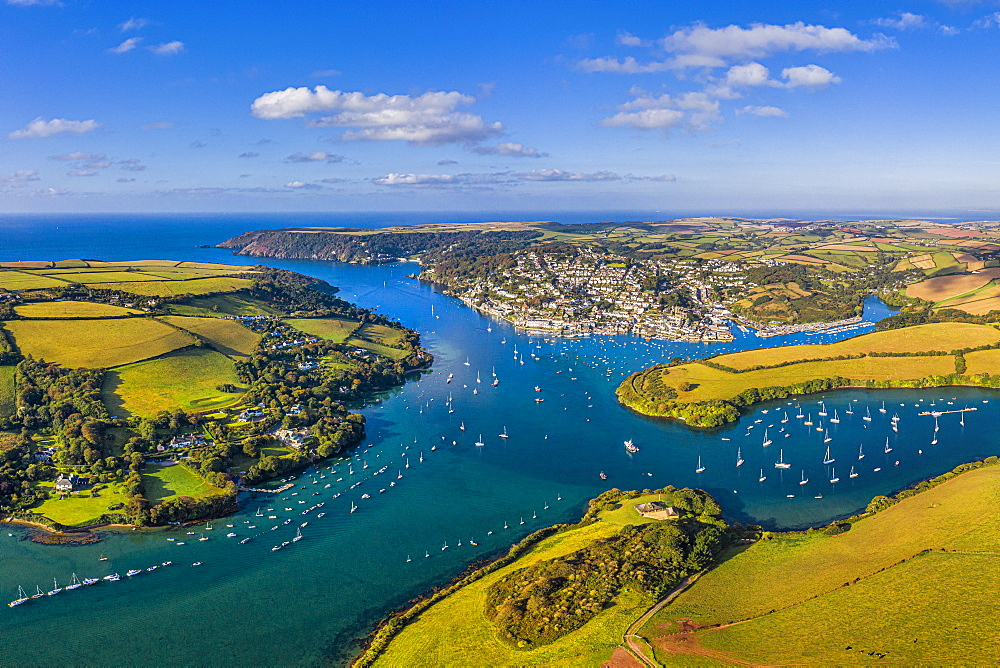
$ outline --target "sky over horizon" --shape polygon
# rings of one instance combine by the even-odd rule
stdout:
[[[1000,219],[1000,88],[1000,0],[932,0],[905,2],[587,2],[275,3],[221,1],[202,5],[73,0],[0,0],[0,75],[8,90],[0,110],[0,213],[93,212],[441,211],[638,210],[689,211],[956,212],[968,219]]]

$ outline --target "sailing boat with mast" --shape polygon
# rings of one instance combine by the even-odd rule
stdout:
[[[859,461],[863,459],[864,459],[865,456],[863,452],[863,443],[859,445],[858,461],[859,459]]]
[[[765,428],[762,445],[764,447],[766,447],[772,444],[773,442],[769,437],[767,428]]]
[[[866,406],[866,415],[862,417],[862,420],[870,422],[872,419],[870,412],[870,408]]]
[[[506,427],[504,426],[502,433],[498,435],[499,437],[505,439],[509,438],[509,437],[507,433]]]
[[[18,597],[14,600],[7,604],[10,607],[15,607],[24,604],[30,600],[26,594],[21,586],[19,584],[18,589]]]
[[[878,409],[880,413],[886,413],[887,411],[885,404],[885,402],[883,399],[881,408]]]
[[[808,483],[809,479],[805,477],[804,469],[801,474],[801,479],[799,483],[800,485],[804,485]]]
[[[479,435],[479,440],[476,441],[474,445],[478,447],[484,447],[485,443],[482,440],[482,434]]]
[[[853,479],[859,475],[857,472],[856,473],[853,465],[849,474],[849,478]]]
[[[64,588],[67,590],[72,590],[77,589],[83,586],[74,571],[72,575],[71,583]]]
[[[741,449],[739,446],[738,449],[736,463],[736,467],[741,467],[744,462],[744,460],[741,455]]]
[[[826,412],[825,402],[821,401],[820,403],[821,405],[821,409],[818,413],[819,416],[827,416],[827,410]]]
[[[762,482],[766,481],[767,477],[764,475],[763,469],[760,469],[760,476],[758,482]]]
[[[836,476],[835,469],[835,467],[832,471],[831,476],[830,483],[835,483],[839,482],[840,478]]]
[[[700,473],[704,471],[706,469],[705,468],[702,463],[701,456],[699,456],[698,459],[698,465],[696,469],[695,470],[696,473]]]
[[[891,453],[892,449],[889,444],[889,439],[887,436],[884,449],[884,453],[886,454]]]
[[[823,441],[824,443],[828,443],[833,440],[832,439],[828,434],[828,430],[824,430],[824,437]]]
[[[775,468],[782,469],[786,469],[790,468],[790,464],[783,461],[783,449],[779,449],[779,461],[774,464]]]

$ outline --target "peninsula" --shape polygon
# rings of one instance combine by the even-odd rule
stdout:
[[[364,438],[364,417],[348,411],[342,402],[402,383],[406,372],[429,365],[432,357],[420,347],[418,334],[379,314],[355,306],[335,296],[336,288],[305,275],[261,266],[239,267],[220,264],[146,260],[123,262],[68,260],[0,264],[0,515],[59,529],[109,523],[146,526],[189,521],[235,510],[237,489],[279,476],[344,451]]]
[[[863,298],[876,293],[895,305],[916,303],[980,316],[1000,308],[1000,228],[995,221],[944,226],[926,221],[868,221],[864,222],[693,218],[667,221],[562,225],[550,222],[416,225],[375,229],[306,227],[250,232],[219,244],[242,255],[330,260],[368,264],[411,259],[421,262],[419,278],[434,282],[470,306],[526,330],[561,336],[596,334],[630,334],[651,338],[707,342],[732,340],[732,324],[769,336],[853,326],[861,321]]]

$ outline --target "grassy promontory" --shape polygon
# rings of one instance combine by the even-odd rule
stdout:
[[[681,419],[691,426],[712,427],[739,418],[739,408],[767,400],[824,391],[840,387],[911,388],[966,385],[1000,388],[1000,374],[991,374],[992,363],[1000,349],[1000,330],[995,326],[948,322],[928,324],[867,334],[831,344],[793,346],[738,352],[690,362],[661,364],[631,375],[617,388],[617,396],[623,404],[643,414]]]
[[[722,541],[726,525],[718,517],[719,507],[705,491],[669,488],[628,492],[610,490],[591,501],[589,510],[577,525],[558,525],[536,532],[511,548],[509,553],[385,622],[374,635],[369,650],[356,661],[355,666],[491,665],[496,666],[549,665],[598,665],[620,645],[622,631],[661,596],[688,575],[709,565]],[[680,520],[658,521],[642,518],[633,505],[659,499],[681,511]]]

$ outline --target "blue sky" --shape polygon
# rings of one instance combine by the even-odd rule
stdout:
[[[969,219],[1000,219],[1000,87],[1000,2],[644,2],[250,2],[124,2],[80,0],[0,0],[0,79],[6,86],[0,113],[0,212],[365,211],[495,211],[586,210],[889,212],[954,211]]]

